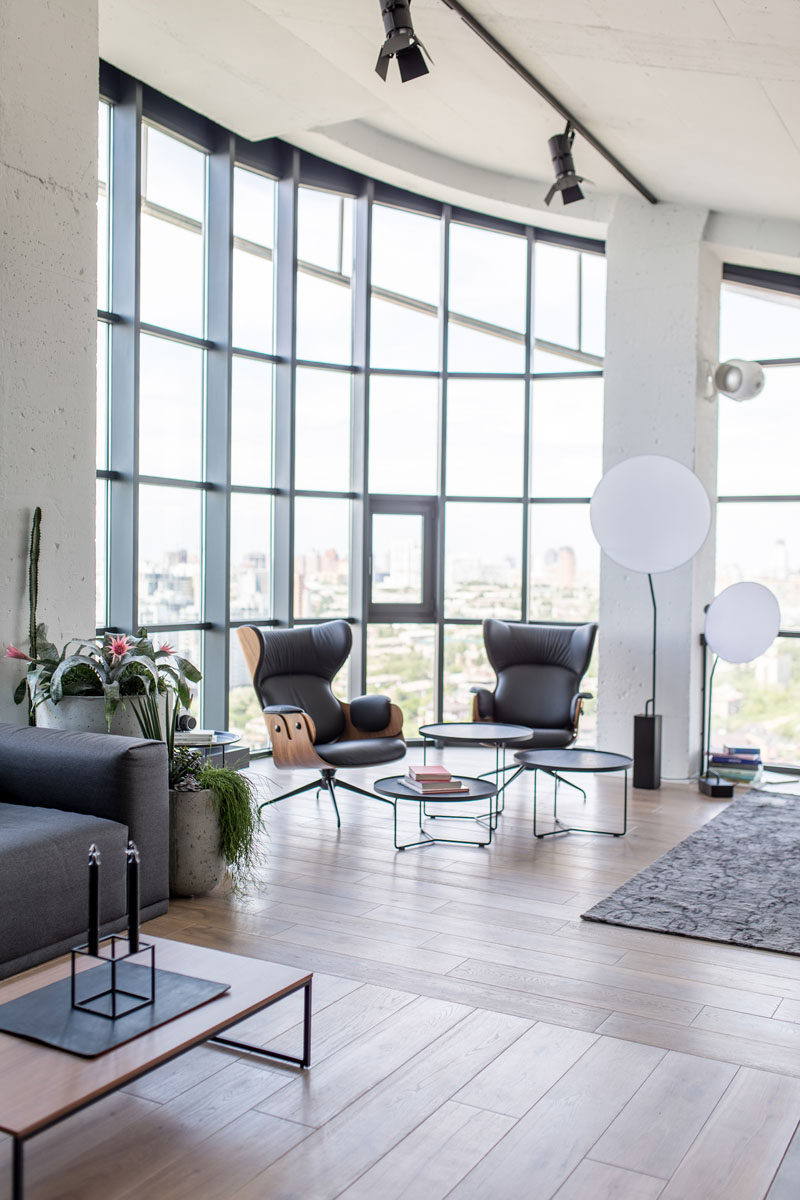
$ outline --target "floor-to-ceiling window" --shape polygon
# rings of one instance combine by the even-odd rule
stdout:
[[[354,651],[338,691],[385,690],[405,709],[407,737],[425,720],[469,718],[472,686],[492,679],[480,636],[483,617],[577,622],[598,616],[599,554],[589,527],[589,499],[601,473],[605,267],[601,244],[492,219],[392,189],[273,141],[252,145],[109,69],[100,110],[100,278],[98,517],[98,627],[129,629],[143,624],[200,664],[203,673],[202,723],[240,727],[253,747],[265,743],[265,730],[236,640],[236,626],[251,622],[265,627],[343,617],[354,626]],[[592,738],[593,711],[584,720],[585,736]]]
[[[781,634],[767,653],[752,663],[736,665],[720,662],[715,670],[711,743],[759,746],[765,761],[777,764],[800,764],[800,474],[797,463],[800,426],[800,278],[726,267],[721,304],[720,359],[740,358],[761,361],[767,378],[763,392],[751,402],[739,403],[719,397],[719,443],[716,592],[740,580],[760,582],[775,593],[781,608]]]

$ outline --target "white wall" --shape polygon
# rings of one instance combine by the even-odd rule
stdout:
[[[717,405],[704,399],[702,363],[717,357],[721,262],[703,240],[708,214],[703,210],[664,205],[650,206],[636,198],[619,200],[607,237],[608,275],[604,445],[604,470],[635,454],[662,454],[678,460],[698,475],[713,501],[715,496]],[[701,656],[699,640],[704,608],[714,594],[714,529],[690,565],[654,577],[659,621],[657,707],[663,718],[662,775],[681,778],[698,767],[701,723]],[[604,555],[601,579],[600,635],[599,746],[630,753],[633,715],[642,711],[651,690],[652,605],[646,576],[621,569]]]
[[[56,639],[94,633],[94,451],[96,394],[96,185],[98,73],[97,10],[94,0],[4,0],[0,7],[0,645],[21,642],[27,634],[27,542],[32,512],[37,503],[43,510],[39,613]],[[6,661],[0,667],[0,720],[25,721],[24,710],[13,706],[10,693],[22,672]]]

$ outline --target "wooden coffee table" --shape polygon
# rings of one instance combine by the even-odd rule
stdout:
[[[13,1200],[23,1199],[23,1147],[26,1140],[205,1041],[308,1067],[311,1061],[311,973],[298,973],[297,969],[161,938],[146,938],[156,946],[156,964],[161,969],[231,983],[228,993],[95,1058],[85,1058],[11,1035],[0,1034],[0,1130],[13,1137]],[[299,990],[304,990],[304,1027],[302,1056],[295,1057],[220,1036],[229,1028]],[[0,983],[0,1004],[69,976],[69,961],[62,960],[47,967]]]

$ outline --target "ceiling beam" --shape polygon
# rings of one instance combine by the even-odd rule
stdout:
[[[444,5],[455,12],[470,29],[492,50],[530,87],[535,91],[558,113],[621,175],[651,204],[658,204],[657,198],[633,173],[629,171],[603,143],[598,140],[568,108],[509,51],[457,0],[441,0]]]

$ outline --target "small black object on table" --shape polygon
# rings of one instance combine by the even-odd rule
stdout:
[[[520,764],[518,773],[524,770],[534,771],[533,818],[533,835],[539,839],[561,833],[576,832],[599,834],[617,837],[624,836],[627,831],[627,807],[628,773],[633,761],[630,757],[610,752],[578,748],[568,749],[532,750],[517,752],[514,759]],[[558,820],[557,812],[558,785],[561,772],[577,772],[601,773],[624,771],[623,829],[619,831],[606,830],[567,826]],[[554,778],[554,822],[559,827],[542,833],[537,831],[537,771],[543,771]]]
[[[484,847],[491,843],[493,830],[496,826],[497,807],[496,802],[498,791],[497,785],[483,779],[461,776],[457,779],[466,786],[462,791],[451,793],[435,793],[421,794],[406,784],[403,776],[396,775],[377,780],[373,785],[374,792],[392,803],[394,814],[394,846],[398,851],[435,843],[451,843]],[[484,840],[435,837],[423,829],[423,816],[435,818],[424,809],[427,804],[454,804],[489,799],[489,813],[472,818],[460,814],[461,819],[480,820],[484,815],[488,817],[488,837]],[[397,838],[397,802],[402,800],[417,803],[419,807],[419,828],[421,836],[419,840],[400,844]],[[455,819],[455,814],[446,814],[451,819]]]

